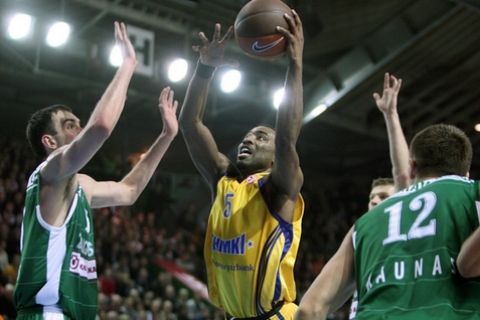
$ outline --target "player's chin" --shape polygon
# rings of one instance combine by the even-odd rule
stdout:
[[[236,162],[237,166],[241,166],[243,167],[248,166],[251,162],[251,158],[248,156],[238,156]]]
[[[249,157],[250,158],[252,157],[248,154],[244,153],[237,155],[237,162],[244,161],[248,161]]]

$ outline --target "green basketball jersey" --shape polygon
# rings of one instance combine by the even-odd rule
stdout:
[[[479,187],[478,182],[457,176],[445,176],[420,182],[392,196],[364,215],[356,222],[353,237],[355,252],[356,279],[359,299],[356,319],[410,319],[414,320],[435,319],[480,319],[480,279],[462,279],[456,272],[455,261],[462,244],[473,231],[479,227]]]
[[[15,304],[20,315],[50,309],[61,309],[64,314],[74,319],[95,319],[97,307],[97,280],[93,223],[91,210],[82,188],[78,186],[68,212],[64,225],[60,227],[55,227],[47,224],[42,218],[40,213],[39,198],[41,182],[40,170],[43,163],[31,175],[28,182],[23,216],[21,242],[21,257],[15,294]]]

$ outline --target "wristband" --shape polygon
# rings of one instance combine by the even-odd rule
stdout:
[[[216,68],[208,65],[203,64],[200,60],[199,60],[197,64],[196,71],[196,75],[202,78],[206,78],[205,79],[211,78]]]

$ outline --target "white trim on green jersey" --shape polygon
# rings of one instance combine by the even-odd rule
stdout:
[[[55,305],[59,300],[59,293],[61,270],[66,251],[66,228],[59,231],[50,231],[49,235],[48,248],[46,255],[47,264],[46,271],[46,284],[37,292],[35,299],[36,303],[44,306]]]
[[[66,225],[70,220],[76,208],[78,196],[76,191],[70,206],[68,214],[63,225],[59,227],[53,226],[47,223],[43,218],[41,214],[40,205],[37,205],[36,210],[36,216],[39,223],[42,227],[49,231],[48,249],[46,253],[47,266],[46,283],[37,294],[35,298],[36,303],[45,306],[56,305],[59,300],[59,292],[61,271],[67,248],[67,242],[66,238],[67,234],[67,230]]]
[[[445,180],[451,180],[464,182],[469,183],[473,183],[476,181],[468,178],[469,177],[454,175],[446,175],[448,176],[443,176],[424,180],[414,183],[407,187],[390,196],[388,199],[390,198],[401,197],[407,195],[416,191],[424,186],[425,186],[434,182]]]
[[[70,220],[76,208],[78,199],[78,192],[75,192],[74,198],[72,199],[67,216],[64,222],[61,226],[57,227],[49,224],[44,220],[41,214],[40,205],[36,205],[36,216],[38,221],[40,225],[48,231],[53,232],[59,232],[66,228],[66,226]]]

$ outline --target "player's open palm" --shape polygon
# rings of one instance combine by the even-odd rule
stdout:
[[[385,73],[384,80],[384,86],[382,95],[381,97],[378,93],[374,93],[373,96],[377,106],[382,113],[387,114],[397,113],[397,102],[398,94],[400,90],[402,84],[402,80],[395,77],[389,73]]]
[[[214,33],[211,41],[207,38],[204,32],[200,32],[199,35],[201,41],[201,45],[196,45],[192,47],[194,51],[200,53],[200,60],[202,64],[208,65],[213,67],[217,67],[222,65],[226,65],[237,66],[239,62],[229,59],[225,58],[224,53],[225,49],[225,45],[227,41],[231,36],[233,32],[233,27],[229,27],[226,33],[221,37],[221,25],[217,23],[215,26]]]
[[[163,132],[167,134],[175,136],[178,132],[178,122],[176,112],[178,104],[178,100],[174,100],[174,91],[169,87],[165,87],[161,92],[159,99],[159,108],[161,113],[164,126],[163,127]]]
[[[119,23],[120,22],[114,22],[116,44],[120,49],[123,60],[129,60],[135,64],[137,63],[135,50],[130,40],[128,35],[126,26],[123,22]]]

